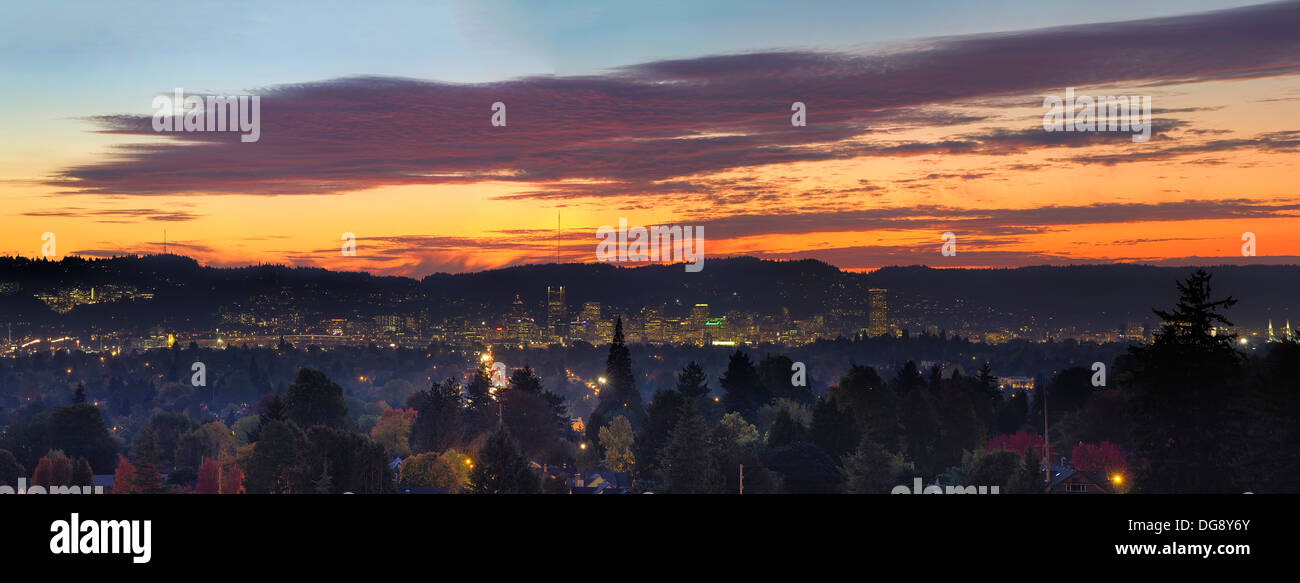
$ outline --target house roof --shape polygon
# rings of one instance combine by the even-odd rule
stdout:
[[[632,484],[629,474],[626,472],[602,471],[590,472],[586,477],[587,482],[590,486],[599,483],[608,483],[618,487],[626,489],[631,488]]]
[[[616,486],[608,482],[603,481],[593,486],[572,487],[572,494],[627,494],[629,489]]]
[[[1112,491],[1108,477],[1103,472],[1089,471],[1081,471],[1071,468],[1065,468],[1057,466],[1052,466],[1051,482],[1049,483],[1048,490],[1054,490],[1059,485],[1067,481],[1083,481],[1091,483],[1103,491],[1108,493]]]

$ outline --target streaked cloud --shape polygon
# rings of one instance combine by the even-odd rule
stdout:
[[[248,145],[230,133],[170,134],[160,143],[126,145],[107,160],[68,168],[50,182],[68,193],[137,195],[320,194],[352,192],[380,186],[471,183],[489,180],[543,185],[561,181],[602,181],[626,194],[640,194],[664,182],[723,171],[779,164],[883,156],[1009,154],[1040,148],[1093,145],[1125,138],[1124,134],[1040,132],[1030,128],[999,128],[985,134],[930,142],[893,143],[877,130],[901,125],[942,126],[978,118],[924,107],[1022,95],[1026,107],[1066,86],[1115,85],[1151,87],[1193,81],[1259,78],[1300,72],[1300,3],[1284,2],[1193,15],[1009,33],[934,39],[878,53],[792,51],[713,56],[646,63],[619,68],[605,75],[532,77],[497,83],[455,84],[382,77],[360,77],[273,87],[262,91],[262,140]],[[148,116],[126,114],[93,118],[104,132],[129,136],[153,135]],[[1093,163],[1115,163],[1177,154],[1179,147],[1081,160]],[[809,104],[809,127],[793,128],[788,122],[793,100]],[[490,104],[500,100],[508,105],[508,127],[490,127]],[[1168,117],[1155,124],[1160,133],[1182,126],[1182,122]]]

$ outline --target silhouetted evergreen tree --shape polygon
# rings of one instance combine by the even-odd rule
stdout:
[[[789,444],[795,442],[797,431],[796,423],[789,413],[786,409],[781,409],[774,420],[768,432],[767,439],[767,444],[769,448],[775,449]]]
[[[1238,490],[1262,493],[1292,493],[1300,491],[1300,424],[1295,421],[1300,418],[1300,343],[1293,341],[1270,343],[1268,353],[1254,362],[1256,373],[1251,376],[1254,380],[1242,399],[1247,416],[1240,437],[1249,445],[1238,448],[1232,462]]]
[[[290,491],[307,493],[319,491],[322,476],[328,475],[332,493],[352,492],[357,494],[372,493],[390,493],[395,491],[388,458],[382,446],[361,434],[317,424],[296,438],[294,445],[294,466],[288,474]]]
[[[813,442],[824,450],[834,458],[839,459],[852,451],[861,438],[853,416],[852,412],[840,407],[835,401],[820,396],[813,409],[813,414],[811,431]]]
[[[440,383],[434,383],[427,391],[419,391],[409,397],[405,406],[416,411],[417,415],[413,423],[409,440],[413,453],[440,452],[450,448],[461,446],[468,441],[469,432],[464,422],[460,383],[454,378],[448,378]]]
[[[334,493],[333,479],[329,472],[328,458],[326,460],[322,473],[314,483],[314,491],[318,494],[329,494]]]
[[[252,454],[245,465],[244,487],[247,492],[256,494],[273,493],[290,493],[291,487],[292,473],[298,461],[295,445],[300,431],[291,421],[270,420],[262,427],[260,438],[254,445]]]
[[[662,456],[665,478],[665,489],[671,493],[714,493],[719,487],[719,478],[714,460],[709,451],[710,439],[709,430],[702,415],[691,400],[686,400],[677,424],[673,429]]]
[[[726,371],[718,381],[724,391],[722,399],[725,410],[729,412],[738,412],[750,422],[754,421],[759,408],[771,401],[771,395],[763,384],[749,356],[742,351],[738,350],[730,356]]]
[[[887,494],[898,484],[897,475],[901,461],[881,445],[864,439],[851,455],[846,456],[839,468],[841,491],[850,494]]]
[[[508,385],[499,395],[504,423],[517,440],[522,451],[527,455],[541,461],[560,463],[567,460],[558,459],[559,443],[567,432],[568,418],[563,398],[543,388],[540,379],[529,366],[514,372]]]
[[[682,398],[704,400],[709,391],[707,384],[707,376],[698,363],[691,361],[676,375],[676,391]]]
[[[941,422],[940,429],[940,438],[935,449],[935,457],[936,467],[944,467],[954,466],[961,462],[963,452],[970,451],[982,446],[986,437],[985,430],[977,417],[968,391],[957,388],[963,380],[954,376],[955,386],[946,387],[939,400],[938,411]]]
[[[897,443],[900,436],[898,416],[899,410],[897,393],[888,387],[872,367],[854,364],[830,391],[830,397],[841,407],[851,411],[857,428],[861,435],[879,443]]]
[[[44,441],[49,448],[60,449],[73,457],[79,456],[86,457],[93,467],[112,468],[116,460],[118,445],[108,428],[98,407],[90,403],[83,402],[56,408],[50,413]]]
[[[1016,432],[1024,426],[1028,415],[1027,405],[1028,397],[1024,394],[1012,394],[998,407],[996,433],[1007,434]]]
[[[347,406],[343,398],[343,389],[320,371],[307,368],[299,370],[294,382],[290,386],[284,397],[284,404],[288,418],[301,427],[309,428],[315,425],[323,425],[339,428],[347,427]]]
[[[680,418],[682,408],[687,401],[675,390],[661,390],[656,392],[647,409],[647,417],[636,440],[636,450],[637,470],[643,478],[653,477],[662,466],[662,453],[669,440],[673,428]]]
[[[902,404],[902,420],[905,430],[906,453],[917,469],[923,473],[933,476],[944,468],[936,467],[935,451],[941,436],[938,414],[927,390],[917,390],[909,393]]]
[[[479,452],[469,476],[468,492],[478,494],[533,494],[541,492],[541,484],[539,476],[530,469],[528,461],[522,454],[507,428],[500,424],[487,438]]]
[[[627,418],[635,430],[639,429],[645,417],[645,412],[640,394],[636,387],[630,353],[625,343],[621,317],[616,320],[614,336],[609,346],[605,375],[606,383],[600,390],[599,399],[593,418],[598,414],[600,419],[611,419],[618,414]]]
[[[896,378],[894,379],[893,386],[895,390],[901,398],[905,398],[910,392],[926,387],[926,379],[921,373],[914,361],[909,360],[900,369]]]
[[[1187,279],[1178,283],[1179,299],[1172,311],[1152,310],[1164,321],[1152,344],[1130,349],[1137,362],[1132,378],[1135,450],[1138,456],[1148,461],[1148,470],[1142,481],[1144,490],[1161,492],[1226,492],[1232,489],[1231,459],[1236,447],[1257,445],[1237,443],[1241,434],[1234,422],[1235,411],[1229,405],[1241,386],[1242,360],[1233,343],[1235,336],[1221,329],[1233,325],[1219,312],[1237,303],[1232,297],[1213,300],[1209,273],[1199,269]]]
[[[252,429],[248,433],[247,439],[249,443],[254,443],[258,441],[260,437],[262,429],[271,421],[288,421],[287,413],[283,399],[278,395],[270,394],[262,397],[257,407],[259,417],[258,424]]]
[[[758,373],[760,381],[767,390],[771,399],[786,399],[803,404],[811,404],[814,398],[810,389],[806,386],[796,386],[792,384],[793,370],[793,360],[785,355],[777,355],[767,354],[755,367]]]

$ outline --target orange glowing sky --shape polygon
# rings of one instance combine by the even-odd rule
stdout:
[[[904,58],[933,89],[930,97],[858,104],[852,89],[822,89],[814,75],[804,95],[755,93],[737,111],[704,112],[682,124],[657,117],[661,101],[671,113],[685,100],[651,87],[631,98],[584,78],[559,79],[556,86],[471,86],[464,103],[491,102],[492,90],[511,105],[512,143],[497,150],[489,131],[461,140],[466,131],[454,124],[434,124],[413,136],[361,135],[326,147],[318,137],[345,128],[373,97],[373,78],[296,87],[264,96],[263,143],[180,143],[89,117],[109,113],[93,106],[62,105],[60,119],[5,117],[7,139],[0,141],[0,199],[5,207],[0,252],[38,257],[45,232],[57,235],[57,256],[161,252],[164,229],[170,250],[215,266],[269,262],[417,276],[556,260],[558,212],[561,261],[594,261],[595,229],[626,217],[632,225],[704,225],[708,257],[744,254],[776,258],[817,258],[852,271],[889,265],[1004,266],[1081,262],[1295,262],[1300,253],[1297,147],[1300,143],[1300,78],[1296,42],[1277,42],[1274,63],[1265,70],[1216,76],[1190,69],[1175,80],[1128,72],[1112,79],[1044,80],[1052,87],[995,86],[950,92],[942,75]],[[1151,95],[1157,134],[1147,143],[1112,139],[1042,144],[1043,96],[1061,93],[1068,82],[1081,95]],[[291,96],[325,112],[310,118],[276,117],[275,96]],[[808,128],[789,128],[789,102],[801,99],[809,104]],[[176,193],[157,187],[173,159],[187,187]],[[456,115],[487,126],[487,104],[458,113],[432,109],[422,116]],[[781,154],[753,161],[752,157],[770,131]],[[958,234],[958,256],[940,256],[941,232]],[[1260,258],[1241,258],[1242,233],[1255,233]],[[359,238],[355,258],[339,253],[345,231]],[[112,112],[148,118],[148,91],[136,106]],[[424,179],[459,164],[466,170],[454,179]],[[299,158],[319,160],[321,188]],[[648,104],[622,121],[619,102]],[[556,121],[545,106],[577,102]],[[736,148],[724,147],[732,135],[761,138]],[[693,84],[697,73],[654,72]],[[1167,59],[1179,60],[1180,45],[1172,40]],[[724,79],[738,70],[734,63],[718,69]],[[1007,63],[1035,76],[1032,63]],[[401,157],[399,172],[387,167],[391,157]],[[808,139],[799,129],[828,132]],[[218,152],[215,162],[193,153]],[[393,88],[399,95],[427,88]],[[438,84],[427,91],[460,91]],[[632,81],[652,85],[653,74]],[[445,107],[461,107],[458,94]],[[1223,70],[1216,60],[1203,70]],[[833,72],[830,86],[846,77]]]

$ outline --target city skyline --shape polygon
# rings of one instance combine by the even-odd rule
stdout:
[[[597,264],[533,266],[528,274],[502,270],[423,281],[395,278],[357,280],[346,272],[315,271],[298,274],[286,267],[266,266],[253,271],[197,267],[193,260],[174,255],[47,263],[10,258],[0,284],[0,319],[9,329],[8,354],[79,345],[85,350],[114,352],[196,342],[203,347],[272,346],[283,340],[321,346],[370,345],[416,348],[435,342],[464,349],[501,344],[536,346],[607,343],[620,319],[629,343],[711,346],[798,346],[824,340],[909,336],[956,337],[992,345],[1016,341],[1043,342],[1144,343],[1162,322],[1142,306],[1147,280],[1156,287],[1182,270],[1150,267],[1124,273],[1106,272],[1107,266],[1018,270],[914,271],[921,268],[890,268],[882,280],[809,262],[778,262],[749,259],[719,261],[705,292],[691,290],[692,275],[668,268],[619,270]],[[1248,315],[1218,329],[1239,336],[1244,349],[1294,338],[1287,304],[1258,303],[1290,299],[1275,286],[1260,291],[1253,286],[1300,275],[1285,267],[1256,266],[1225,282],[1250,300]],[[1089,294],[1023,303],[962,292],[982,281],[998,281],[998,288],[1078,287],[1078,280],[1107,288],[1123,282],[1132,288],[1100,302]],[[195,284],[214,286],[209,305],[199,311],[158,309]],[[743,269],[773,288],[763,295],[744,291],[748,284],[726,275]],[[931,276],[946,274],[965,277],[966,284],[925,283]],[[628,296],[627,285],[649,288]],[[1061,312],[1072,304],[1081,312]],[[451,283],[464,277],[486,279]]]

